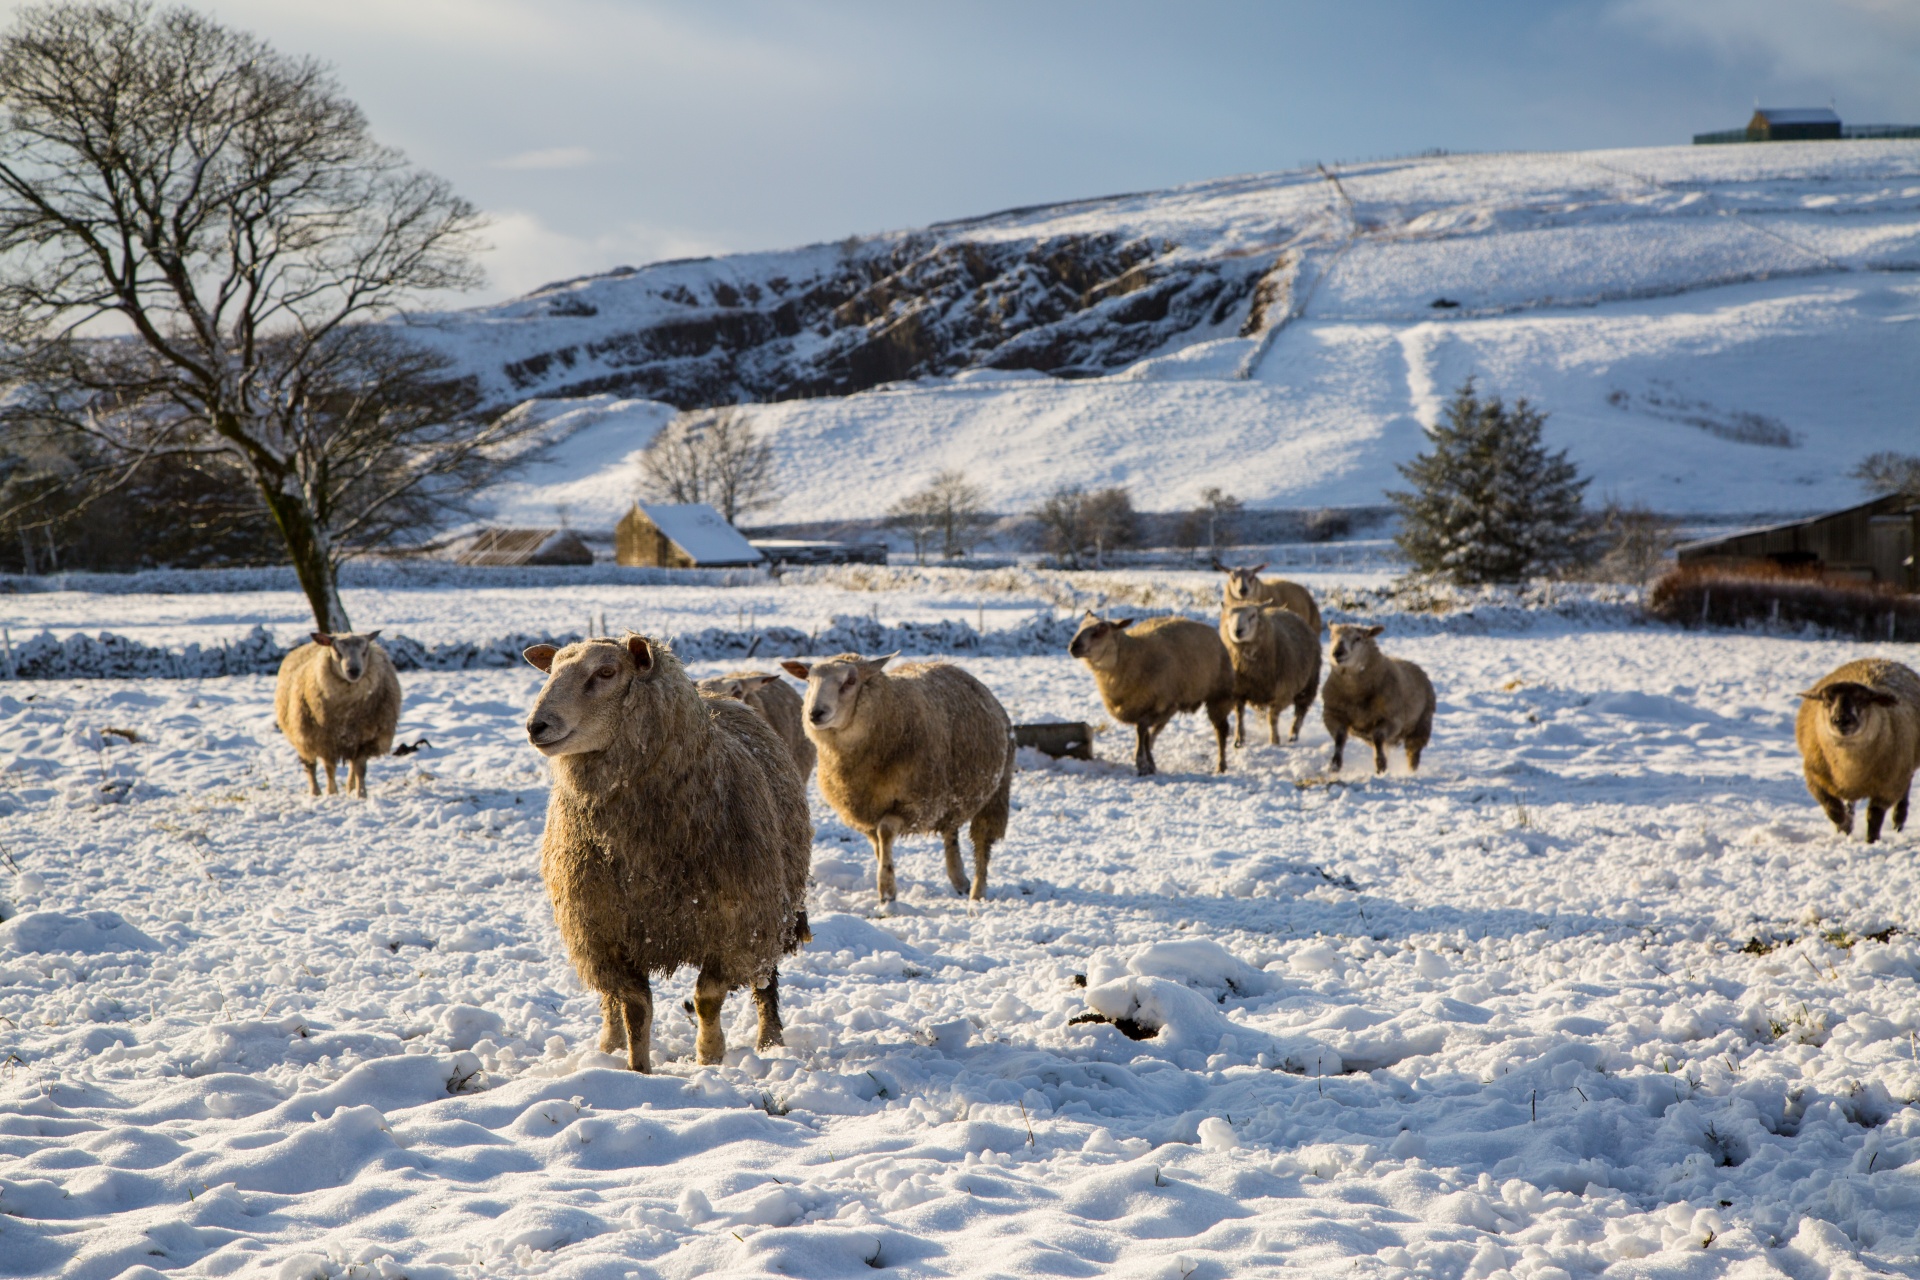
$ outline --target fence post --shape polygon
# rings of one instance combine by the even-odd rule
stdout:
[[[14,680],[18,678],[10,641],[10,633],[4,628],[0,628],[0,653],[3,653],[7,679]]]

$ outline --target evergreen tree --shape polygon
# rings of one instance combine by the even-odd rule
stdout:
[[[1500,398],[1479,399],[1470,378],[1449,404],[1444,419],[1428,433],[1432,448],[1398,470],[1412,483],[1413,492],[1388,492],[1403,520],[1397,544],[1414,568],[1462,584],[1517,581],[1561,569],[1583,560],[1589,535],[1581,504],[1586,483],[1564,452],[1548,452],[1541,439],[1545,415],[1522,399],[1509,408]]]

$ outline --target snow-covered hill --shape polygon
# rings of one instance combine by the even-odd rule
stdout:
[[[669,263],[556,285],[498,307],[407,318],[409,326],[478,375],[496,400],[574,399],[579,430],[563,453],[499,495],[501,516],[544,520],[564,501],[576,523],[610,522],[632,494],[631,453],[673,406],[752,401],[788,463],[781,519],[872,515],[941,467],[965,467],[1003,509],[1020,509],[1060,482],[1127,483],[1142,507],[1180,508],[1211,484],[1263,506],[1376,503],[1451,389],[1472,374],[1489,390],[1536,399],[1553,413],[1549,431],[1596,478],[1595,493],[1698,513],[1804,510],[1855,497],[1846,469],[1862,454],[1920,439],[1920,142],[1888,141],[1422,158],[1230,179],[1164,191],[1036,208],[784,252]]]

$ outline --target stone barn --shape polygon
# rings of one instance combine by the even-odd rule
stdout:
[[[648,504],[636,503],[615,528],[616,561],[621,565],[678,568],[742,567],[762,564],[764,556],[709,504]]]

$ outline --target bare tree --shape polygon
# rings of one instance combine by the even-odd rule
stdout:
[[[941,529],[941,514],[938,498],[928,489],[923,489],[896,502],[889,508],[887,519],[891,526],[905,533],[911,542],[917,563],[923,564],[926,550],[933,544]]]
[[[1208,487],[1202,491],[1200,501],[1195,513],[1196,521],[1205,520],[1209,555],[1216,558],[1220,549],[1233,546],[1237,535],[1237,523],[1244,506],[1242,501],[1217,487]]]
[[[1661,571],[1678,540],[1678,523],[1640,503],[1626,504],[1609,501],[1598,515],[1593,543],[1602,549],[1592,568],[1602,580],[1630,582],[1643,586]]]
[[[959,470],[943,470],[935,475],[925,488],[896,503],[889,511],[889,522],[906,531],[913,542],[917,561],[924,562],[924,551],[938,535],[944,558],[953,559],[966,556],[979,541],[987,522],[984,493]]]
[[[1111,487],[1088,494],[1083,509],[1084,535],[1091,544],[1096,566],[1104,568],[1106,551],[1136,544],[1138,537],[1136,515],[1128,491],[1123,487]]]
[[[1920,500],[1920,454],[1907,454],[1894,451],[1879,451],[1867,456],[1852,470],[1851,475],[1874,495],[1901,494]]]
[[[1085,536],[1085,509],[1088,495],[1080,485],[1062,485],[1055,488],[1030,514],[1038,525],[1038,541],[1040,548],[1058,559],[1065,560],[1070,567],[1079,568],[1082,551],[1087,544]]]
[[[338,538],[368,534],[402,498],[443,499],[502,440],[432,427],[390,452],[369,446],[343,461],[328,442],[373,441],[383,428],[407,433],[351,381],[379,342],[352,334],[355,323],[387,313],[417,291],[473,287],[481,277],[471,258],[479,217],[448,185],[372,139],[365,118],[318,61],[281,55],[261,40],[183,8],[156,9],[142,0],[68,1],[21,9],[0,41],[0,337],[15,408],[37,420],[84,430],[129,475],[140,461],[163,453],[223,451],[242,466],[277,528],[320,627],[349,626],[337,589]],[[416,386],[431,374],[418,363],[405,379]]]
[[[709,503],[731,524],[740,515],[772,505],[779,497],[776,461],[771,444],[758,436],[746,411],[737,405],[682,413],[662,428],[640,458],[642,492],[673,503]]]
[[[1031,515],[1039,523],[1041,547],[1076,569],[1089,554],[1097,567],[1104,567],[1105,552],[1133,544],[1137,539],[1136,517],[1128,492],[1124,487],[1113,487],[1089,493],[1080,485],[1064,485],[1055,489]]]

